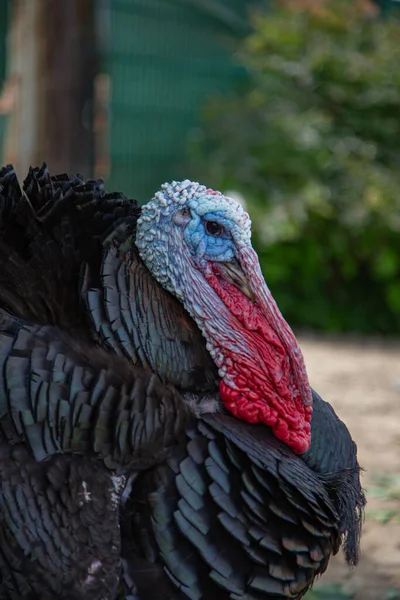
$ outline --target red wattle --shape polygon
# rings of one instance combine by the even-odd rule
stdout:
[[[272,409],[267,403],[265,397],[260,397],[256,400],[250,400],[244,395],[231,388],[222,380],[220,383],[220,394],[225,407],[236,417],[244,421],[254,424],[261,422],[271,427],[274,434],[277,438],[284,442],[295,452],[300,454],[306,451],[310,444],[310,425],[312,408],[308,406],[304,407],[304,414],[298,418],[297,422],[294,427],[289,425],[283,418],[278,418],[278,412]]]
[[[227,377],[220,382],[220,395],[225,406],[235,417],[250,423],[263,423],[271,427],[275,436],[284,442],[296,453],[303,453],[308,449],[311,440],[310,429],[312,407],[306,404],[299,390],[299,383],[294,374],[291,361],[296,359],[292,357],[290,350],[285,347],[265,317],[259,305],[252,302],[235,286],[213,273],[208,280],[232,314],[231,330],[239,332],[245,348],[249,352],[240,352],[229,350],[229,345],[223,349],[223,354],[229,365]],[[293,347],[298,350],[297,343],[293,335]]]

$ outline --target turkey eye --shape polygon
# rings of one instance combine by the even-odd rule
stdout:
[[[205,224],[205,229],[206,233],[212,236],[216,237],[220,236],[223,232],[224,230],[222,226],[218,223],[213,221],[206,221]]]

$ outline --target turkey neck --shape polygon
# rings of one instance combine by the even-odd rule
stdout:
[[[96,340],[117,354],[125,356],[134,364],[140,365],[151,370],[182,391],[194,392],[198,394],[218,391],[218,375],[216,366],[207,351],[204,338],[195,323],[179,301],[162,287],[154,278],[141,259],[132,248],[133,242],[129,239],[119,246],[112,246],[105,249],[99,275],[94,278],[91,272],[87,269],[81,289],[81,295],[87,309]]]
[[[207,341],[207,347],[219,370],[221,397],[226,407],[234,416],[251,423],[261,422],[271,427],[275,436],[285,442],[298,454],[306,451],[310,443],[310,425],[312,409],[312,397],[302,353],[293,333],[281,314],[263,278],[256,254],[251,248],[239,249],[240,266],[252,291],[253,301],[225,277],[223,265],[216,263],[206,263],[201,271],[190,266],[185,271],[190,279],[188,287],[192,292],[184,300],[184,304],[200,328]]]

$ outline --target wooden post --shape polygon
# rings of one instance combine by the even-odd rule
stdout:
[[[40,116],[42,139],[41,153],[52,173],[80,173],[86,177],[92,176],[94,159],[93,134],[93,112],[94,80],[96,73],[96,47],[94,17],[94,0],[71,0],[65,1],[41,0],[42,58],[41,78],[43,90],[42,112]]]
[[[13,4],[13,10],[9,50],[10,56],[8,74],[17,85],[15,104],[9,121],[4,156],[6,161],[13,163],[20,178],[25,175],[30,165],[40,165],[44,160],[52,173],[80,173],[86,177],[92,176],[94,159],[93,134],[93,93],[97,59],[94,16],[94,0],[15,0]]]
[[[39,86],[39,61],[40,55],[38,46],[39,4],[37,0],[19,0],[12,3],[12,12],[7,53],[8,58],[6,86],[11,90],[11,104],[8,108],[9,116],[7,122],[4,146],[4,161],[13,164],[20,176],[24,177],[30,164],[35,164],[39,161],[38,146],[38,108]]]

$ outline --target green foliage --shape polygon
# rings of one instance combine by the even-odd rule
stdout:
[[[254,18],[254,33],[244,42],[241,57],[251,76],[249,88],[237,95],[215,99],[205,109],[205,127],[193,150],[194,174],[223,191],[235,190],[244,196],[253,221],[254,238],[266,279],[291,325],[334,331],[400,333],[400,25],[398,20],[380,19],[362,10],[359,3],[341,0],[328,0],[313,11],[280,7]]]
[[[383,524],[392,523],[400,523],[400,475],[396,474],[383,474],[373,477],[373,485],[368,487],[368,496],[375,497],[381,500],[382,505],[377,508],[371,508],[367,509],[367,519],[373,519]]]
[[[354,596],[352,593],[348,592],[343,588],[342,584],[319,584],[305,595],[304,600],[351,600]]]

